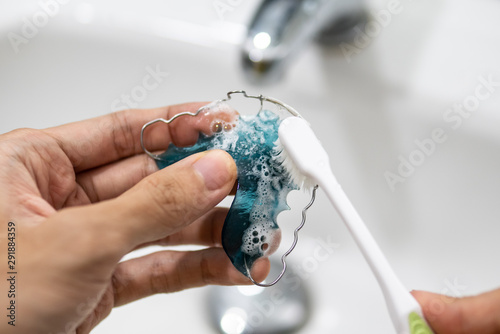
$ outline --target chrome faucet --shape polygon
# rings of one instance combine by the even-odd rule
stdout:
[[[272,83],[278,81],[283,76],[285,67],[294,56],[311,41],[318,37],[320,42],[328,44],[336,44],[353,39],[355,35],[355,27],[365,23],[366,19],[364,0],[263,0],[249,27],[247,36],[243,44],[242,56],[243,66],[249,80],[255,83]]]

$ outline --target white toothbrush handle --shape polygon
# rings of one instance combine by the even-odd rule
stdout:
[[[372,270],[382,290],[392,320],[398,334],[433,334],[425,321],[419,304],[402,284],[393,271],[385,257],[367,228],[334,176],[330,167],[328,155],[307,122],[299,117],[290,117],[282,121],[279,130],[279,138],[289,158],[293,163],[292,174],[296,175],[295,168],[307,179],[313,180],[323,189],[345,223]]]
[[[340,185],[332,174],[330,170],[325,168],[325,172],[319,180],[319,186],[323,189],[344,222],[372,270],[383,292],[390,315],[398,334],[411,334],[409,317],[411,313],[417,313],[423,320],[423,315],[419,304],[407,290],[396,276],[384,255],[364,223]]]

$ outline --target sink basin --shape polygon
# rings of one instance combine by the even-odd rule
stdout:
[[[13,48],[8,36],[12,33],[22,36],[23,16],[31,20],[40,9],[37,1],[26,1],[21,4],[0,0],[5,9],[0,15],[0,103],[2,111],[1,133],[20,127],[42,128],[105,114],[128,106],[145,108],[191,101],[210,101],[224,97],[227,91],[240,89],[277,98],[293,106],[309,121],[330,155],[334,172],[367,224],[398,275],[408,289],[424,289],[459,297],[489,290],[499,286],[500,186],[500,87],[494,84],[500,81],[500,48],[493,41],[500,39],[500,3],[490,0],[475,3],[462,0],[429,0],[402,3],[402,10],[392,16],[388,25],[354,46],[357,51],[350,61],[337,49],[308,48],[290,69],[284,81],[277,85],[263,88],[248,84],[240,72],[238,44],[245,32],[245,24],[259,1],[235,2],[223,13],[215,9],[211,1],[76,1],[60,6],[58,13],[31,38]],[[343,224],[320,190],[296,251],[292,254],[290,275],[299,275],[309,287],[312,303],[312,318],[298,333],[394,333],[378,285]],[[116,309],[92,333],[216,333],[208,320],[205,299],[207,288],[201,288],[174,294],[154,296]],[[303,198],[291,196],[290,201],[293,210],[280,217],[285,247],[297,222]],[[152,72],[160,73],[154,89],[141,89],[143,79]],[[376,12],[386,9],[385,0],[367,2]],[[466,104],[472,111],[462,114],[453,109],[456,103]],[[150,248],[132,253],[128,258],[156,250]]]

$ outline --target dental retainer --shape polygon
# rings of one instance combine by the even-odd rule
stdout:
[[[222,235],[222,246],[235,268],[245,275],[256,285],[263,287],[271,287],[280,281],[287,269],[286,259],[297,246],[299,232],[305,224],[307,211],[315,201],[317,186],[313,187],[311,199],[302,211],[302,221],[294,231],[294,237],[291,247],[280,257],[283,267],[278,277],[269,283],[259,283],[252,278],[251,269],[254,262],[261,257],[268,257],[277,250],[281,240],[281,232],[277,222],[277,215],[283,211],[290,209],[286,202],[286,197],[291,190],[298,190],[301,186],[294,183],[280,156],[281,150],[278,134],[278,128],[283,118],[290,117],[301,117],[297,111],[283,102],[270,97],[249,95],[244,91],[232,91],[227,93],[227,97],[202,107],[195,112],[182,112],[167,120],[162,118],[153,120],[144,125],[141,131],[141,145],[144,152],[154,159],[160,169],[173,164],[193,154],[212,149],[222,149],[229,153],[235,161],[238,171],[236,194],[223,226]],[[172,142],[164,153],[154,154],[144,146],[144,132],[150,126],[156,123],[169,124],[184,116],[195,117],[199,115],[210,115],[210,131],[201,131],[196,144],[186,147],[177,147]],[[241,116],[227,104],[234,94],[242,94],[244,98],[260,100],[260,108],[256,116]],[[270,103],[279,109],[277,113],[264,109],[264,103]]]

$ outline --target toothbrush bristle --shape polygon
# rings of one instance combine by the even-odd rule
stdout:
[[[304,175],[287,152],[286,148],[282,145],[279,138],[275,144],[275,149],[277,153],[276,159],[281,166],[283,166],[286,172],[290,178],[300,189],[308,191],[312,190],[316,184],[308,177]]]

